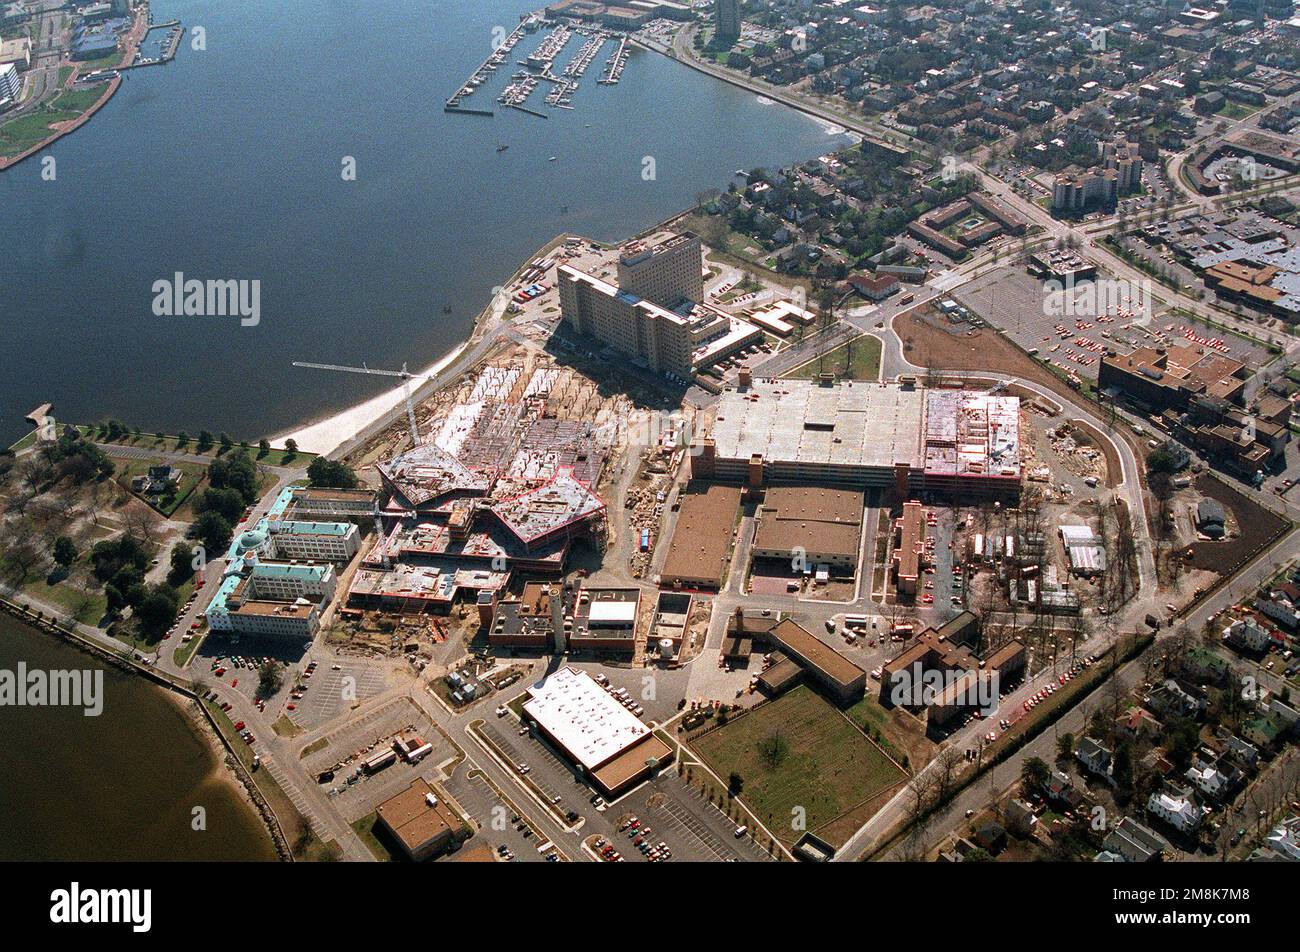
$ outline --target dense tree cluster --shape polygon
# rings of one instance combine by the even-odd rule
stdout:
[[[323,457],[316,457],[308,467],[307,474],[313,486],[327,488],[343,488],[348,489],[357,487],[358,480],[354,471],[343,463],[327,459]]]

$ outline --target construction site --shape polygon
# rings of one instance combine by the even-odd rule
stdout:
[[[581,537],[599,549],[605,544],[605,505],[597,491],[619,428],[592,380],[548,362],[543,355],[527,353],[515,360],[491,364],[435,398],[426,409],[433,426],[416,445],[374,466],[389,499],[381,511],[385,527],[365,556],[349,592],[350,607],[447,612],[456,601],[502,592],[516,570],[561,574],[571,545]]]
[[[405,652],[417,669],[442,654],[441,643],[479,645],[499,620],[519,634],[496,639],[503,645],[533,645],[527,632],[551,627],[551,610],[538,608],[552,589],[560,617],[575,621],[597,589],[566,587],[609,564],[620,591],[639,592],[628,583],[646,576],[669,492],[689,438],[692,413],[651,408],[636,387],[624,388],[602,380],[599,370],[526,344],[504,347],[487,362],[419,403],[408,399],[407,414],[349,456],[360,478],[381,492],[375,527],[343,580],[347,595],[328,637],[337,647],[373,656]],[[581,618],[587,648],[641,662],[654,601],[647,598],[630,616]],[[583,651],[583,637],[572,637],[569,646]]]

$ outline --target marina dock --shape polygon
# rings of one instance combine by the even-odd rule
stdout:
[[[549,118],[547,113],[525,106],[526,102],[543,81],[551,85],[545,97],[545,104],[554,108],[573,109],[572,100],[579,87],[579,79],[586,73],[609,39],[618,39],[618,47],[607,61],[600,84],[612,85],[618,82],[630,54],[630,42],[627,35],[592,26],[573,26],[534,15],[526,18],[504,39],[445,103],[444,112],[486,116],[495,115],[491,109],[467,107],[463,102],[488,81],[526,34],[536,33],[541,26],[551,28],[532,53],[518,60],[518,67],[496,100],[499,104],[542,118]],[[575,34],[584,37],[583,43],[557,76],[553,66]]]
[[[630,53],[629,38],[622,36],[618,48],[607,61],[607,68],[605,73],[598,82],[604,85],[613,85],[617,84],[626,65]]]
[[[491,111],[467,109],[460,106],[461,100],[472,95],[477,88],[487,82],[496,69],[506,61],[507,57],[525,34],[536,28],[536,17],[529,17],[522,21],[492,52],[472,73],[456,92],[446,100],[445,111],[481,115],[492,115]]]
[[[528,114],[544,119],[548,119],[549,117],[546,113],[535,110],[521,104],[508,104],[509,108],[513,108]]]

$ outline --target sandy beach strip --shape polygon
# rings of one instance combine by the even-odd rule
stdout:
[[[367,426],[402,404],[405,398],[405,387],[401,383],[393,388],[322,420],[272,438],[271,442],[279,447],[288,439],[294,439],[301,450],[326,455]],[[413,374],[408,384],[413,394],[425,383],[455,361],[469,344],[466,340],[421,373]]]

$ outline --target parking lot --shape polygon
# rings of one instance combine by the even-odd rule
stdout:
[[[578,662],[570,661],[568,666],[593,674],[601,673],[608,679],[612,689],[625,688],[645,711],[640,718],[648,724],[663,723],[675,715],[678,703],[685,694],[690,672],[688,668],[668,670],[657,668],[625,668],[589,662]]]
[[[480,827],[477,836],[483,838],[495,856],[503,860],[530,862],[543,862],[546,858],[536,850],[545,839],[534,830],[507,793],[503,797],[481,772],[461,764],[443,785],[455,800],[478,821]],[[501,846],[507,847],[508,855],[500,852]]]
[[[633,813],[652,828],[653,840],[669,843],[674,859],[701,861],[731,860],[750,861],[768,858],[752,840],[734,838],[734,824],[714,806],[693,791],[670,769],[599,811],[591,801],[596,793],[548,743],[530,733],[520,736],[518,721],[508,716],[484,724],[480,731],[515,765],[515,774],[540,799],[553,803],[562,815],[571,810],[580,818],[569,822],[583,837],[604,836],[630,862],[646,861],[624,833],[618,833],[619,819]],[[527,765],[527,774],[519,773],[519,764]]]
[[[434,727],[425,714],[408,697],[399,697],[315,741],[311,746],[316,746],[322,739],[326,743],[303,759],[303,766],[313,777],[331,769],[336,776],[323,785],[335,800],[338,808],[350,821],[366,815],[380,802],[406,789],[417,776],[429,776],[433,768],[455,756],[455,749]],[[361,763],[390,745],[397,734],[408,729],[433,746],[433,750],[414,765],[400,761],[371,775],[359,771]]]
[[[318,667],[314,675],[303,682],[306,688],[301,698],[288,701],[295,709],[285,711],[295,723],[306,729],[320,726],[351,707],[355,703],[363,701],[380,693],[388,686],[388,672],[384,667],[363,664],[355,661],[347,661],[339,664],[339,670],[333,670],[333,665]]]
[[[1140,346],[1163,346],[1171,342],[1200,344],[1252,366],[1266,356],[1266,350],[1226,333],[1194,322],[1190,317],[1172,314],[1152,296],[1155,288],[1108,280],[1100,273],[1101,282],[1082,281],[1072,290],[1064,290],[1048,304],[1044,283],[1019,266],[997,270],[965,285],[951,296],[1011,338],[1021,348],[1052,364],[1057,369],[1096,381],[1102,359],[1108,348],[1123,356]]]
[[[691,788],[676,773],[670,772],[636,789],[605,812],[604,817],[613,817],[614,836],[609,839],[628,861],[642,858],[628,836],[617,832],[618,820],[630,813],[641,821],[642,829],[648,824],[651,828],[650,841],[668,843],[673,859],[691,862],[747,862],[768,861],[772,859],[750,836],[735,837],[735,824],[700,792]]]

